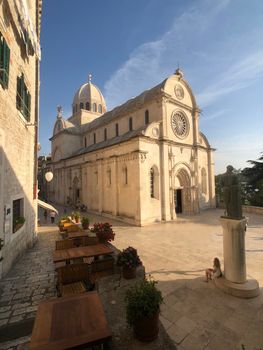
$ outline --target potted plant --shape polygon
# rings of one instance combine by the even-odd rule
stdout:
[[[75,212],[73,211],[70,215],[71,219],[74,220],[75,216]]]
[[[121,266],[122,268],[122,274],[125,279],[131,279],[136,277],[136,268],[140,265],[142,264],[140,259],[135,248],[131,247],[128,247],[118,254],[117,259],[117,266]]]
[[[157,282],[149,278],[150,279],[145,278],[144,280],[137,283],[128,290],[126,296],[126,311],[127,321],[129,325],[133,327],[136,338],[142,341],[151,341],[158,337],[159,327],[159,320],[160,306],[163,301],[162,294],[156,287]]]
[[[75,212],[74,214],[75,222],[78,223],[79,223],[80,217],[80,213],[79,212]]]
[[[68,217],[66,216],[62,216],[59,220],[58,225],[60,232],[63,232],[64,230],[64,225],[67,221],[68,223]]]
[[[106,243],[111,241],[114,240],[115,233],[114,233],[112,229],[112,225],[108,223],[95,223],[92,229],[90,230],[96,234],[98,238],[100,243]]]
[[[83,229],[88,229],[89,227],[89,218],[87,217],[82,217],[81,222]]]
[[[25,222],[25,218],[23,217],[18,217],[14,219],[13,224],[13,233],[14,233],[20,229],[24,224]]]

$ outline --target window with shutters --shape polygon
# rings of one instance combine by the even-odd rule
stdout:
[[[147,109],[145,112],[145,125],[149,124],[149,112]]]
[[[9,76],[9,72],[10,54],[10,50],[4,38],[0,32],[0,84],[1,84],[3,88],[8,88]]]
[[[129,119],[129,131],[132,131],[133,129],[133,121],[131,116]]]
[[[17,91],[16,104],[17,108],[22,114],[27,121],[30,121],[31,107],[31,96],[25,83],[23,74],[22,73],[20,77],[17,77]]]

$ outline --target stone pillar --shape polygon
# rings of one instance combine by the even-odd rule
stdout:
[[[225,218],[221,217],[220,221],[223,228],[223,239],[224,261],[224,270],[225,278],[230,281],[236,283],[242,283],[246,282],[246,269],[245,246],[245,237],[246,219],[237,220]]]

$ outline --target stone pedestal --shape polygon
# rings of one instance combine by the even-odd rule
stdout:
[[[245,247],[245,237],[246,219],[237,220],[221,217],[220,221],[223,228],[223,240],[224,262],[224,274],[226,279],[232,282],[237,283],[244,283],[246,280],[246,270]]]
[[[224,262],[224,277],[215,279],[215,285],[227,293],[237,297],[248,298],[256,297],[259,293],[259,286],[257,281],[253,279],[247,280],[246,275],[245,241],[246,223],[246,219],[236,220],[221,216],[220,221],[223,228],[223,240]]]

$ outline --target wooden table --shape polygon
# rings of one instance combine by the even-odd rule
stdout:
[[[30,350],[51,350],[68,349],[79,346],[89,346],[104,343],[111,339],[112,335],[107,323],[102,305],[98,293],[94,291],[74,296],[46,300],[39,303],[38,309],[31,338]]]
[[[88,246],[78,247],[68,249],[56,250],[53,253],[53,263],[65,261],[78,258],[89,257],[94,257],[102,255],[112,254],[114,252],[112,248],[105,244],[99,243],[101,244],[92,245]]]
[[[89,237],[90,235],[90,231],[86,230],[86,232],[84,229],[83,231],[79,231],[71,232],[68,233],[67,236],[69,239],[76,238]]]

